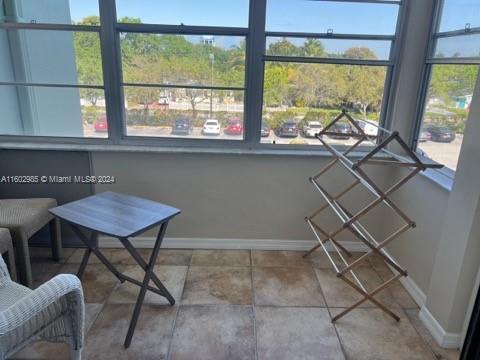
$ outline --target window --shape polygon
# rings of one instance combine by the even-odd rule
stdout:
[[[392,57],[400,3],[348,2],[318,1],[267,0],[266,35],[261,142],[266,144],[321,145],[314,135],[345,108],[355,117],[377,121],[382,121],[393,63]],[[352,144],[356,141],[344,135],[329,139],[335,144]],[[347,124],[338,124],[350,132]]]
[[[248,0],[237,0],[229,2],[208,1],[204,2],[185,0],[170,2],[140,1],[136,2],[117,0],[117,17],[122,58],[122,87],[124,96],[125,120],[125,135],[130,137],[181,138],[193,140],[244,140],[244,102],[246,62],[246,35],[248,31]],[[199,33],[201,26],[217,27],[210,32]],[[240,30],[231,26],[245,27]]]
[[[431,52],[427,62],[427,85],[422,110],[421,125],[416,139],[417,149],[420,153],[444,165],[451,170],[456,169],[466,123],[476,81],[479,73],[480,55],[480,32],[478,20],[480,13],[480,5],[478,1],[466,0],[460,2],[453,0],[445,0],[439,3],[439,17],[433,33],[432,40]]]
[[[31,141],[98,144],[223,147],[245,148],[286,148],[300,149],[319,144],[312,136],[344,108],[356,117],[382,122],[386,116],[401,16],[402,0],[256,0],[206,1],[186,0],[166,1],[144,0],[0,0],[0,104],[2,111],[0,139],[17,141],[22,136]],[[338,138],[331,141],[347,145],[353,139]],[[473,47],[464,47],[463,51],[476,52]],[[439,44],[438,51],[448,55]]]
[[[130,136],[204,138],[212,139],[243,140],[245,62],[245,37],[231,36],[121,33],[122,62],[126,116],[126,133]],[[210,118],[218,121],[218,127],[210,131]]]
[[[108,130],[106,116],[99,29],[98,3],[90,1],[71,1],[45,0],[39,1],[27,0],[21,1],[5,0],[0,9],[0,83],[0,96],[3,114],[0,126],[0,134],[11,135],[59,137],[108,137]],[[84,10],[94,15],[82,20],[78,17]],[[49,24],[48,29],[41,28],[38,24]]]

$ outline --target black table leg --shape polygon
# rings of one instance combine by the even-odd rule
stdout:
[[[132,317],[127,334],[124,344],[124,347],[127,348],[130,346],[133,335],[140,313],[141,307],[142,307],[148,284],[152,278],[156,278],[156,276],[153,271],[156,261],[166,230],[168,223],[168,221],[162,224],[159,231],[154,247],[147,266],[145,268],[145,275],[141,289],[137,299]],[[163,285],[157,278],[159,287],[173,306],[174,300],[167,290]],[[145,263],[145,262],[142,258],[142,262]],[[135,249],[132,250],[136,253]]]
[[[125,280],[121,272],[118,271],[115,267],[99,250],[97,244],[95,240],[96,235],[93,231],[89,240],[80,229],[80,228],[73,224],[69,223],[70,226],[75,233],[85,244],[88,248],[82,260],[78,273],[83,276],[83,273],[88,262],[89,255],[92,251],[104,265],[123,283]]]

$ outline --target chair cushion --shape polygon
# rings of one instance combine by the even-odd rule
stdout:
[[[57,207],[57,203],[55,199],[47,198],[36,198],[34,199],[6,199],[0,200],[0,227],[8,228],[10,231],[13,238],[23,235],[27,238],[29,238],[54,218],[47,210],[53,207]]]
[[[11,281],[10,281],[4,286],[0,287],[0,312],[4,311],[15,303],[19,300],[33,291],[33,290]]]

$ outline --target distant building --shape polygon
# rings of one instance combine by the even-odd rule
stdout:
[[[202,36],[202,42],[204,45],[215,46],[215,40],[214,36]]]
[[[455,102],[455,108],[462,109],[469,109],[472,101],[473,95],[471,94],[468,95],[455,97],[453,99]]]

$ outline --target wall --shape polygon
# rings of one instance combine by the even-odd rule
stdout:
[[[302,240],[314,238],[303,218],[324,203],[320,195],[307,180],[326,164],[329,159],[324,157],[236,155],[179,154],[117,153],[92,153],[92,163],[95,175],[114,175],[118,181],[115,185],[96,185],[96,192],[111,190],[137,195],[164,202],[182,209],[182,213],[172,224],[168,233],[168,237],[243,239],[275,239]],[[336,194],[349,179],[339,173],[339,178],[334,176],[326,179],[327,187]],[[370,198],[359,194],[345,199],[347,204],[352,204],[357,209]],[[329,224],[331,228],[339,225],[335,217],[329,215],[319,222]],[[369,220],[374,232],[378,231],[379,225],[377,218],[373,213]],[[353,240],[351,235],[345,234],[341,240]],[[379,168],[373,176],[384,177]]]

